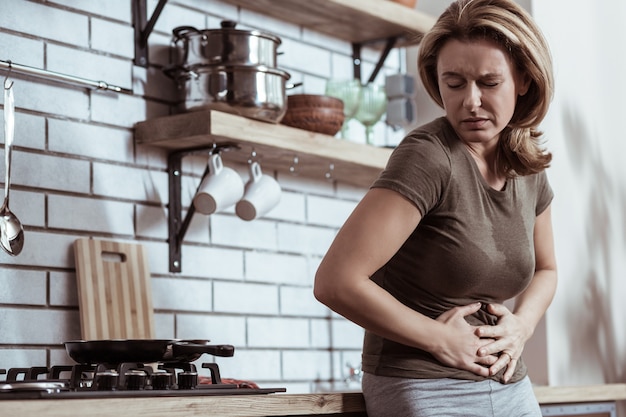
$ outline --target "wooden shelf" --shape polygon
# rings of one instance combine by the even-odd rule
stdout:
[[[332,179],[368,188],[385,166],[392,150],[350,142],[332,137],[286,126],[258,121],[232,114],[209,110],[151,119],[135,125],[135,140],[137,144],[156,146],[176,151],[211,147],[215,144],[231,143],[239,145],[240,150],[225,152],[222,157],[226,163],[231,161],[245,164],[254,149],[264,171],[275,170],[279,172],[312,178],[324,179],[332,166]],[[298,163],[293,165],[296,157]],[[294,173],[289,169],[295,167]]]
[[[295,24],[353,43],[361,44],[385,40],[392,37],[399,37],[397,46],[417,45],[421,39],[422,35],[430,29],[436,21],[434,17],[388,0],[253,0],[220,0],[226,3],[236,5],[277,19]]]

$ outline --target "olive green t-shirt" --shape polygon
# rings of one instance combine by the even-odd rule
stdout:
[[[442,117],[411,132],[394,150],[386,167],[372,187],[381,187],[397,191],[414,204],[423,216],[420,222],[400,250],[370,278],[407,306],[433,319],[454,307],[479,301],[485,303],[500,303],[517,295],[529,285],[535,266],[533,231],[536,217],[548,207],[554,197],[545,172],[508,179],[503,190],[495,190],[486,183],[472,157],[447,120]],[[485,379],[470,372],[444,366],[427,352],[386,339],[366,330],[362,358],[364,371],[378,375],[417,378],[453,378],[475,380]],[[472,325],[495,324],[497,318],[483,309],[466,318]],[[521,359],[511,382],[522,379],[528,371]],[[492,377],[499,381],[501,374]]]

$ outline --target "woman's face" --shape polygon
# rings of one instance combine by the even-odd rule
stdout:
[[[437,64],[437,73],[440,92],[447,118],[462,140],[467,143],[490,145],[496,144],[502,131],[512,118],[515,108],[517,97],[527,92],[529,83],[520,76],[507,55],[494,41],[486,40],[460,41],[452,38],[444,44],[439,54]]]

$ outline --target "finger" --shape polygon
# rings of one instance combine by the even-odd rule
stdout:
[[[457,312],[460,314],[464,317],[473,314],[478,311],[482,307],[482,303],[481,302],[477,302],[468,305],[456,307]]]
[[[484,377],[489,377],[490,375],[490,371],[488,367],[483,366],[479,364],[474,364],[465,369],[477,375]]]
[[[495,315],[499,317],[510,313],[510,311],[505,305],[496,303],[492,303],[494,304],[489,304],[487,307],[488,312]]]
[[[513,375],[516,369],[517,363],[518,362],[516,358],[512,358],[508,365],[503,377],[503,379],[504,383],[505,383],[509,382]]]
[[[510,328],[503,325],[497,324],[499,325],[485,325],[477,326],[475,332],[476,336],[483,338],[499,339],[505,336],[509,331],[510,333]]]
[[[456,315],[459,315],[463,317],[470,315],[474,313],[480,309],[482,304],[479,302],[472,304],[456,307],[446,311],[440,315],[437,319],[439,321],[445,321]]]
[[[495,364],[499,359],[500,358],[496,355],[490,355],[482,357],[477,357],[476,362],[477,363],[483,366],[489,367],[489,368]]]
[[[484,357],[491,355],[500,356],[500,351],[501,353],[504,347],[500,345],[502,344],[496,339],[482,337],[481,340],[483,343],[478,349],[476,353],[477,356]]]
[[[512,355],[507,352],[502,352],[499,357],[497,361],[489,368],[490,375],[495,375],[502,370],[506,368],[506,370],[503,376],[503,381],[508,382],[514,373],[517,361]]]
[[[475,335],[481,338],[496,338],[497,334],[495,326],[487,325],[483,326],[476,327]]]

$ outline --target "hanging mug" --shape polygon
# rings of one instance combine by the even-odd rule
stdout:
[[[203,179],[193,200],[193,204],[197,212],[208,215],[221,211],[235,204],[243,196],[244,188],[242,179],[236,171],[230,168],[224,166],[220,154],[211,154],[208,163],[209,172]]]
[[[249,221],[256,219],[266,214],[279,203],[281,195],[281,188],[278,182],[272,177],[263,173],[258,162],[252,162],[249,167],[250,178],[246,184],[243,198],[237,203],[235,209],[237,216],[244,220]]]

